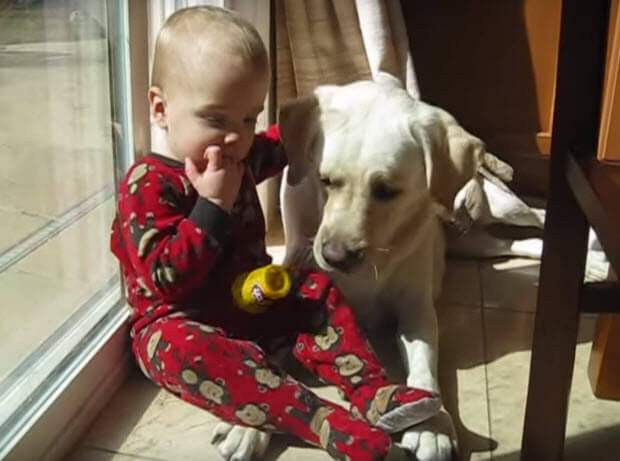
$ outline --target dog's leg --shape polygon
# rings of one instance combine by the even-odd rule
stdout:
[[[399,329],[398,340],[403,359],[407,367],[407,385],[439,392],[439,387],[437,379],[437,320],[432,301],[430,297],[424,301],[412,305],[399,316]],[[426,421],[410,428],[402,436],[401,445],[415,453],[416,459],[430,461],[446,461],[451,460],[457,446],[456,432],[451,418],[448,412],[442,407],[440,413]]]
[[[398,343],[402,358],[406,368],[408,386],[424,389],[439,393],[439,387],[437,381],[437,319],[430,299],[422,302],[417,302],[406,309],[401,309],[398,313],[398,323],[399,327],[398,338]]]
[[[436,222],[432,232],[427,233],[427,237],[419,243],[417,249],[409,258],[415,261],[427,261],[432,264],[410,264],[408,269],[399,275],[399,280],[394,280],[395,284],[388,292],[402,292],[393,305],[398,327],[398,344],[407,377],[407,385],[439,393],[437,373],[438,329],[436,312],[434,306],[434,298],[438,296],[445,268],[444,255],[445,249],[440,224]]]
[[[489,224],[498,223],[517,226],[529,226],[543,229],[544,222],[539,213],[535,211],[525,203],[511,190],[504,184],[498,181],[483,178],[482,182],[482,186],[488,205],[488,216],[484,216],[481,220],[481,224]]]
[[[465,184],[456,195],[453,205],[456,215],[463,213],[468,214],[470,220],[480,225],[501,224],[516,226],[526,226],[542,229],[544,224],[544,211],[531,208],[524,202],[511,190],[498,179],[491,176],[486,177],[479,175]]]
[[[235,425],[221,421],[214,428],[211,442],[216,448],[222,459],[238,461],[249,461],[256,458],[262,458],[269,444],[271,437],[271,433],[260,431],[254,428]]]
[[[437,380],[437,322],[432,303],[420,310],[419,314],[402,324],[399,336],[399,342],[404,360],[408,365],[407,376],[407,385],[429,389],[439,392],[439,388]],[[438,415],[405,431],[401,439],[401,445],[415,454],[416,459],[427,461],[450,461],[457,449],[457,440],[456,431],[451,416],[443,406]]]
[[[441,233],[439,229],[431,234],[435,239],[421,246],[419,251],[427,254],[416,254],[416,258],[435,262],[432,270],[422,265],[417,272],[408,274],[407,292],[411,294],[411,298],[398,305],[395,312],[398,320],[398,343],[407,374],[407,382],[409,386],[440,392],[437,375],[438,325],[434,302],[435,295],[444,271],[444,252],[443,239],[436,237]],[[426,421],[410,428],[402,436],[401,445],[415,453],[416,459],[431,461],[449,461],[457,449],[457,435],[450,415],[443,406],[440,413]]]
[[[542,229],[544,225],[544,211],[530,207],[525,203],[504,184],[492,176],[478,176],[466,184],[457,195],[454,202],[455,216],[470,215],[470,221],[474,224],[461,236],[450,238],[449,247],[450,254],[458,256],[487,258],[491,257],[516,256],[534,258],[540,258],[542,251],[542,238],[513,238],[492,236],[483,226],[499,224],[518,227],[526,227]]]
[[[542,239],[538,238],[518,239],[500,238],[492,236],[486,230],[475,227],[468,231],[466,235],[449,239],[448,249],[448,253],[452,256],[472,258],[484,258],[507,257],[516,256],[530,258],[540,258],[542,251]]]
[[[307,258],[311,256],[312,240],[318,228],[322,204],[317,202],[320,192],[311,176],[305,176],[297,186],[289,186],[287,178],[289,168],[285,168],[283,175],[280,192],[282,216],[286,247],[284,261],[284,265],[289,265],[295,262],[306,262]]]

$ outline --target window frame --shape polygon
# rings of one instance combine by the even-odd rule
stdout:
[[[0,435],[0,459],[13,460],[33,459],[50,460],[61,459],[71,451],[101,410],[125,380],[131,368],[130,350],[128,346],[130,311],[125,302],[119,276],[116,276],[89,310],[89,318],[81,318],[80,330],[84,333],[73,337],[70,351],[64,350],[55,367],[44,374],[38,387],[8,418],[5,433]],[[110,90],[112,102],[111,119],[127,129],[127,133],[120,133],[114,128],[115,182],[116,186],[134,159],[150,151],[150,125],[147,99],[148,71],[147,0],[108,0],[106,4],[108,25],[108,45],[110,64]]]

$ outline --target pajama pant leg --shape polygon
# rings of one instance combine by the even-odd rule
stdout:
[[[226,421],[265,430],[285,432],[325,449],[334,459],[367,460],[379,460],[384,458],[392,442],[385,432],[370,425],[364,420],[355,418],[343,408],[320,398],[302,385],[266,361],[262,350],[253,342],[228,338],[224,331],[183,317],[162,317],[140,330],[133,340],[133,352],[140,367],[147,377],[184,400],[203,408]]]
[[[339,291],[329,280],[325,273],[312,272],[304,275],[307,279],[301,285],[298,295],[305,299],[313,299],[324,303],[324,307],[327,311],[327,323],[320,334],[299,334],[293,354],[303,365],[324,380],[339,387],[352,404],[352,412],[389,432],[397,432],[427,419],[437,413],[442,405],[439,396],[426,390],[411,388],[404,385],[390,384],[387,379],[386,372],[374,352],[369,342],[359,329],[352,311],[342,297]]]

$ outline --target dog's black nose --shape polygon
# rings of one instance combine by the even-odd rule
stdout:
[[[329,265],[344,272],[348,272],[361,262],[364,256],[364,252],[363,248],[350,248],[342,242],[337,240],[328,240],[322,244],[322,256]]]

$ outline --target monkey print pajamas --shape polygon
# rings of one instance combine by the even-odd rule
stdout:
[[[383,368],[357,326],[351,310],[325,274],[299,270],[293,271],[295,283],[290,295],[263,314],[250,314],[233,305],[231,286],[236,275],[271,262],[265,248],[264,220],[256,192],[256,183],[280,171],[286,163],[276,126],[258,136],[246,161],[247,166],[237,200],[230,215],[197,194],[185,174],[183,163],[154,154],[147,155],[132,167],[119,188],[118,212],[112,227],[111,247],[121,263],[129,302],[133,309],[132,326],[133,352],[142,371],[147,377],[184,400],[205,409],[226,421],[265,430],[286,432],[325,449],[336,459],[367,460],[383,459],[392,443],[386,432],[398,431],[434,415],[439,409],[439,397],[426,391],[389,383]],[[303,365],[322,379],[339,387],[351,403],[351,411],[322,399],[272,364],[264,354],[271,338],[290,339],[294,355]],[[394,425],[393,414],[401,415],[399,428]],[[310,331],[317,318],[321,319],[320,325]]]

